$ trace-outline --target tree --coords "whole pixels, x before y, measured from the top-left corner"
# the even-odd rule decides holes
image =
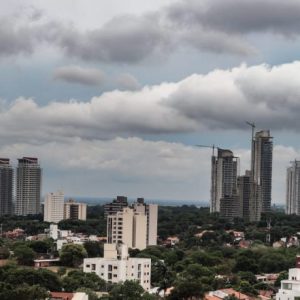
[[[89,258],[90,257],[102,257],[103,255],[103,245],[98,242],[94,241],[88,241],[84,243],[84,247],[87,252]]]
[[[62,265],[65,266],[73,267],[77,267],[81,264],[82,264],[84,258],[87,257],[87,253],[85,249],[82,245],[72,244],[67,244],[62,247],[62,248],[60,252],[60,260]]]
[[[13,299],[24,300],[42,300],[47,299],[49,298],[49,294],[46,289],[38,285],[30,285],[22,283],[24,284],[19,285],[16,287],[12,285],[4,283],[0,283],[0,299],[3,300],[9,300]]]
[[[104,291],[105,289],[105,281],[99,277],[99,276],[94,273],[85,273],[82,271],[75,270],[68,273],[68,275],[64,277],[62,281],[65,292],[66,291],[70,292],[78,289],[79,288],[86,288],[90,289],[94,291]]]
[[[274,287],[279,287],[281,285],[281,281],[287,279],[288,279],[288,272],[286,271],[282,271],[284,272],[281,272],[276,280],[274,285],[276,286]]]
[[[245,281],[241,281],[239,289],[242,293],[253,295],[255,296],[259,294],[258,293],[257,291],[249,282]]]
[[[42,240],[30,241],[29,246],[31,248],[37,253],[47,253],[52,250],[53,243],[54,242],[49,239],[45,240]]]
[[[35,257],[35,253],[32,249],[27,246],[23,245],[19,245],[21,246],[17,246],[14,250],[14,255],[16,258],[18,263],[22,265],[32,265]]]
[[[193,280],[181,279],[175,284],[175,288],[172,291],[168,299],[173,300],[183,300],[188,299],[194,297],[199,297],[197,298],[203,297],[204,293],[204,289],[200,280]]]
[[[61,290],[61,282],[57,274],[49,270],[45,269],[40,269],[36,270],[32,268],[11,267],[1,276],[1,280],[5,282],[14,286],[18,286],[21,283],[25,283],[29,285],[34,285],[36,284],[47,289],[51,291],[57,291]]]
[[[109,299],[118,300],[136,300],[143,299],[142,296],[144,293],[144,289],[140,286],[138,282],[126,280],[124,283],[119,283],[115,285],[112,289],[110,293]]]

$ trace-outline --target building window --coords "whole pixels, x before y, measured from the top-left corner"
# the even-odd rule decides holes
[[[101,273],[101,276],[104,276],[104,273]]]
[[[96,269],[96,264],[92,264],[92,270],[95,271]]]
[[[112,265],[108,265],[108,271],[112,271]]]
[[[115,271],[117,269],[119,268],[116,266],[113,267]]]
[[[88,264],[87,263],[86,268],[90,268],[90,264]]]
[[[112,279],[112,273],[108,273],[108,279]]]
[[[104,265],[101,265],[101,268],[104,268]]]
[[[112,276],[116,278],[117,276],[117,274],[115,274]]]

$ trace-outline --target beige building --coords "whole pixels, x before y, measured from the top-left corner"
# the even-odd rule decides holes
[[[124,244],[131,248],[136,248],[141,250],[146,248],[147,244],[147,217],[144,213],[136,212],[132,209],[127,207],[120,211],[115,214],[107,216],[107,237],[108,243],[113,244]]]
[[[158,209],[158,205],[156,204],[145,204],[143,198],[138,198],[136,202],[132,205],[135,212],[141,213],[147,216],[147,235],[146,240],[147,246],[153,245],[157,245],[157,229]]]
[[[71,199],[64,203],[64,219],[82,220],[86,220],[87,206],[85,203],[78,203],[74,200]]]
[[[127,280],[136,280],[143,287],[145,291],[149,291],[151,286],[151,259],[147,258],[130,258],[128,254],[128,247],[125,245],[108,244],[104,244],[104,258],[88,258],[84,259],[83,267],[83,271],[87,273],[94,272],[101,278],[110,283],[116,283],[123,282]]]
[[[45,196],[44,207],[44,221],[47,222],[57,223],[64,219],[64,192],[62,191],[58,191],[55,193],[49,193]]]

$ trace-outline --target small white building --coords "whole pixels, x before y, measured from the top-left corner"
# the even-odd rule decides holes
[[[84,259],[83,271],[88,273],[93,272],[97,274],[101,278],[108,282],[112,283],[116,283],[123,282],[127,280],[137,280],[144,290],[149,291],[151,284],[151,259],[147,258],[130,258],[128,254],[128,248],[125,244],[120,245],[114,244],[104,244],[104,258],[88,258]]]
[[[289,276],[287,280],[282,280],[281,283],[281,287],[276,295],[276,300],[294,300],[300,297],[300,256],[297,256],[296,261],[296,268],[289,269]]]

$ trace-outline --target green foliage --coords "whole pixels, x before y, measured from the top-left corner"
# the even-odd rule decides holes
[[[288,279],[288,271],[284,271],[280,273],[276,281],[275,282],[275,287],[280,287],[281,283],[281,279],[282,280]]]
[[[30,241],[28,245],[34,252],[39,253],[47,253],[51,251],[53,247],[53,241],[49,239],[45,239],[47,240],[42,240]]]
[[[139,282],[126,280],[124,283],[115,284],[110,292],[110,294],[109,299],[116,300],[134,300],[145,299],[144,297],[143,299],[144,289],[137,283]],[[150,298],[145,298],[148,299]]]
[[[245,281],[241,281],[240,284],[239,290],[243,293],[255,296],[259,294],[258,293],[257,291],[249,282]]]
[[[17,287],[21,283],[32,285],[38,285],[48,290],[53,291],[57,291],[61,290],[61,282],[58,276],[53,272],[46,269],[40,269],[36,270],[32,268],[25,268],[9,265],[10,266],[0,267],[0,281],[9,285]]]
[[[10,300],[14,299],[23,300],[43,300],[48,298],[49,294],[46,289],[38,285],[31,285],[25,284],[23,283],[17,286],[9,285],[11,284],[0,283],[0,299],[3,300]]]
[[[35,257],[35,253],[32,249],[27,246],[23,245],[19,245],[21,246],[17,246],[14,250],[14,256],[19,264],[24,265],[32,265]]]
[[[82,271],[75,270],[77,271],[73,271],[69,272],[67,276],[63,277],[62,282],[62,283],[64,290],[69,292],[74,291],[80,288],[85,288],[90,289],[94,291],[104,291],[106,286],[105,281],[98,276],[94,273],[85,273]]]
[[[82,245],[72,244],[67,244],[62,247],[62,248],[60,252],[60,260],[62,265],[65,266],[74,267],[78,267],[83,261],[83,259],[87,257],[87,253],[85,249]]]
[[[168,299],[172,300],[189,299],[187,298],[197,297],[201,298],[204,294],[204,288],[200,280],[194,280],[180,279],[177,283],[176,281],[175,287],[172,291],[170,297],[169,295]]]
[[[0,248],[0,259],[8,259],[10,255],[9,249],[7,247],[3,246],[1,247]]]
[[[87,252],[88,257],[103,257],[103,244],[95,241],[88,241],[84,243],[84,247]]]

